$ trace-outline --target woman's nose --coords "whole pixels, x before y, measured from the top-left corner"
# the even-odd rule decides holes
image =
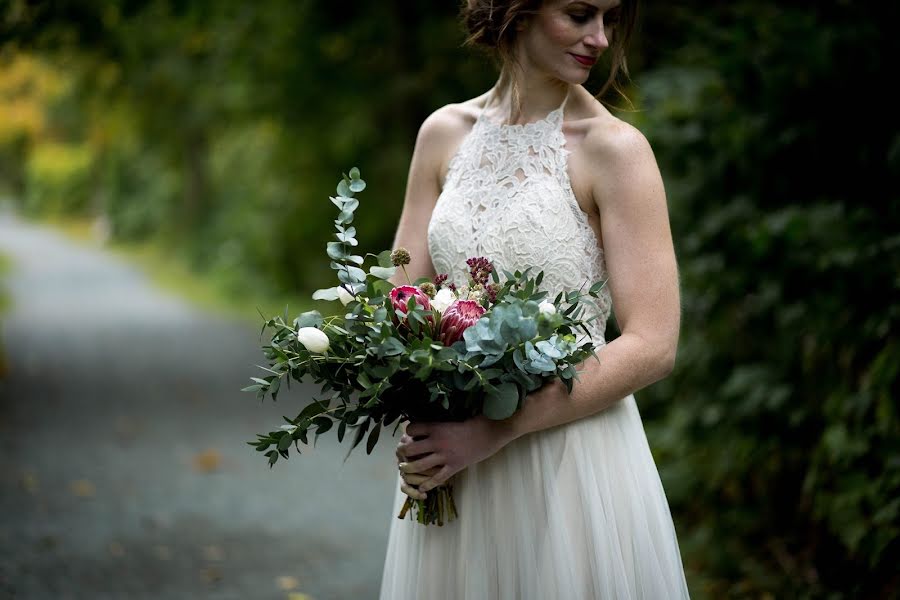
[[[609,47],[609,43],[606,36],[605,27],[603,22],[602,15],[599,15],[591,21],[591,25],[589,30],[586,34],[584,40],[585,45],[602,51]]]

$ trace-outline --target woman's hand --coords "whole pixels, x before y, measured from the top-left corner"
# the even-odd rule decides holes
[[[408,425],[405,435],[401,437],[396,453],[400,462],[399,466],[404,482],[401,486],[402,491],[414,499],[424,499],[426,492],[444,483],[453,475],[471,465],[488,458],[514,439],[513,429],[508,421],[494,421],[481,415],[462,422],[415,423]]]
[[[424,473],[405,473],[401,467],[400,472],[402,480],[401,485],[401,491],[414,500],[424,500],[426,497],[425,493],[419,491],[417,486],[424,482],[439,471],[438,467],[430,469]],[[405,465],[411,460],[419,457],[406,453],[407,446],[415,440],[408,434],[402,434],[395,453],[400,466]]]

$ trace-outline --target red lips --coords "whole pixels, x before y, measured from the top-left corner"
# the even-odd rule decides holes
[[[587,56],[570,53],[573,58],[581,64],[587,66],[591,66],[595,64],[598,58],[595,57]]]

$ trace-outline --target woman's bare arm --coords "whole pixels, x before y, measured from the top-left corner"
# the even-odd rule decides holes
[[[674,364],[680,325],[680,300],[677,267],[670,229],[663,182],[650,145],[642,134],[630,125],[618,122],[612,135],[585,139],[585,148],[594,164],[592,190],[599,211],[611,295],[622,334],[599,351],[600,364],[589,358],[570,396],[559,383],[555,392],[550,390],[529,396],[521,410],[507,421],[513,437],[569,422],[602,410],[628,395],[668,375]]]

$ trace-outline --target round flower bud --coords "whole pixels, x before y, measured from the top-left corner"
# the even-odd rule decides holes
[[[313,327],[301,327],[296,334],[297,340],[309,351],[315,353],[324,353],[329,349],[330,343],[326,334],[317,328]]]
[[[428,296],[428,297],[433,299],[435,296],[437,291],[434,284],[430,282],[425,282],[419,286],[420,290]]]
[[[538,307],[541,314],[547,315],[551,315],[556,314],[557,310],[555,305],[550,302],[545,300],[540,303]]]
[[[410,264],[411,258],[410,254],[408,250],[402,247],[401,247],[394,250],[391,254],[391,261],[393,265],[397,267]]]

